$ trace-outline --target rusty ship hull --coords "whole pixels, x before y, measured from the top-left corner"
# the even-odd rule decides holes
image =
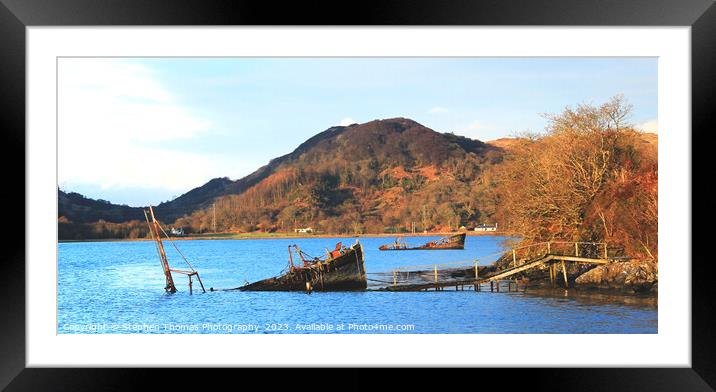
[[[282,275],[262,280],[237,288],[241,291],[348,291],[366,290],[367,282],[362,245],[358,242],[341,254],[303,268],[295,268]]]
[[[460,250],[464,249],[464,244],[466,236],[466,233],[461,233],[451,236],[442,238],[436,241],[432,241],[426,244],[416,247],[408,247],[407,245],[398,243],[394,244],[381,245],[378,250],[385,251],[419,250]]]

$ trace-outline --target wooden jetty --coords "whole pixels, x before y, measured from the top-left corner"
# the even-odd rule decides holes
[[[521,247],[513,248],[504,253],[497,254],[503,258],[512,256],[509,268],[494,269],[488,273],[481,274],[480,270],[486,271],[487,267],[479,265],[480,260],[402,267],[392,270],[392,281],[376,280],[385,284],[380,290],[393,291],[441,291],[446,289],[464,290],[466,287],[480,292],[483,285],[489,284],[491,291],[500,291],[501,286],[507,285],[508,291],[517,290],[521,282],[515,279],[519,274],[534,269],[547,269],[552,286],[556,287],[558,281],[562,280],[565,288],[569,287],[566,263],[576,263],[594,265],[603,265],[625,257],[610,256],[608,244],[604,243],[578,242],[542,242]]]

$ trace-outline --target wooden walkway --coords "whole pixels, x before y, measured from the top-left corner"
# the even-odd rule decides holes
[[[480,260],[395,268],[392,272],[392,284],[385,285],[381,290],[392,291],[425,291],[432,290],[439,291],[453,287],[457,290],[463,290],[467,287],[477,291],[481,291],[481,285],[489,283],[491,291],[500,291],[501,282],[507,281],[508,291],[512,291],[512,283],[517,289],[518,283],[513,280],[517,274],[536,268],[547,268],[551,284],[555,286],[558,279],[563,281],[566,288],[568,284],[566,263],[578,263],[596,265],[603,265],[624,257],[610,257],[607,243],[561,242],[545,242],[512,249],[505,253],[499,252],[503,259],[511,254],[512,258],[511,267],[493,271],[483,276],[479,275],[479,269],[486,267],[477,265]],[[462,273],[462,277],[455,277],[456,273]],[[560,268],[562,277],[558,277]],[[473,272],[467,276],[467,271]]]

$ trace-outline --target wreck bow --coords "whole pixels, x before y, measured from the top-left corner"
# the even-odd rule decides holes
[[[236,289],[243,291],[308,291],[348,291],[363,290],[367,288],[367,281],[365,269],[363,250],[361,244],[357,241],[352,247],[347,248],[338,243],[333,251],[328,251],[324,258],[312,257],[303,252],[295,245],[289,246],[289,260],[288,271],[284,274],[245,285]],[[294,264],[293,255],[294,251],[303,262],[299,265]]]

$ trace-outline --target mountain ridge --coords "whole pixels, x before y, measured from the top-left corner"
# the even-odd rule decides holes
[[[437,164],[449,155],[450,144],[456,146],[468,153],[478,154],[493,148],[483,142],[450,133],[440,133],[426,127],[413,120],[401,117],[386,119],[378,119],[364,123],[331,127],[314,135],[299,145],[291,152],[275,158],[248,175],[235,180],[224,177],[213,178],[204,184],[196,187],[170,201],[161,203],[155,207],[158,216],[167,221],[172,221],[183,216],[208,207],[219,197],[233,195],[240,195],[274,174],[281,167],[300,161],[302,156],[306,159],[319,159],[315,157],[340,147],[351,149],[355,154],[372,156],[377,151],[386,151],[379,159],[389,159],[391,154],[404,164],[412,164],[411,160],[427,161],[433,164]],[[101,220],[118,223],[136,219],[143,219],[142,207],[121,206],[104,201],[87,198],[77,193],[59,190],[59,207],[58,216],[63,216],[71,222],[88,223]],[[347,134],[348,139],[366,147],[341,145],[340,139]],[[434,145],[442,146],[443,150],[435,152]],[[425,139],[412,144],[410,138]],[[387,143],[395,143],[395,146],[382,147]],[[401,151],[410,145],[411,151]],[[410,136],[401,137],[406,131]]]

